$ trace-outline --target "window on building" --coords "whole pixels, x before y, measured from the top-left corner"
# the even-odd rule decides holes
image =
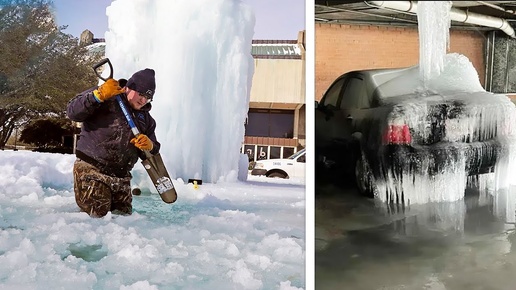
[[[257,157],[256,155],[257,160],[263,160],[268,159],[268,146],[257,146]]]
[[[294,153],[294,148],[290,147],[285,147],[283,152],[283,156],[285,156],[282,158],[286,158],[294,154],[295,152]]]
[[[254,161],[255,159],[255,145],[245,145],[244,148],[244,153],[248,155],[248,158],[249,162]]]
[[[270,149],[269,159],[277,159],[281,158],[281,147],[271,146],[270,147],[269,151]]]
[[[264,137],[287,138],[293,138],[294,120],[294,110],[279,110],[257,109],[250,109],[248,115],[248,119],[245,126],[246,136]]]
[[[249,162],[253,162],[259,160],[270,159],[283,158],[285,159],[292,156],[294,154],[295,148],[293,147],[286,147],[288,146],[283,147],[264,145],[244,144],[241,148],[241,153],[248,154]],[[298,158],[298,162],[304,162],[304,155],[303,158]]]

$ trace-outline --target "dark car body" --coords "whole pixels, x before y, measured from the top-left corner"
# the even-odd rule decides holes
[[[398,69],[383,69],[354,71],[343,74],[335,80],[325,93],[320,102],[316,102],[315,123],[316,162],[333,162],[342,164],[343,172],[355,175],[359,190],[364,194],[377,197],[386,202],[409,203],[424,203],[434,201],[458,200],[463,193],[468,177],[495,172],[501,160],[507,157],[513,143],[514,130],[512,124],[516,110],[514,105],[507,96],[491,93],[475,88],[464,91],[454,88],[438,92],[427,90],[418,91],[418,83],[413,76],[418,74],[417,67]]]

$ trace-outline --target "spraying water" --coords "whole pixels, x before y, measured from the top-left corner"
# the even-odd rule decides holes
[[[449,40],[450,18],[449,13],[452,6],[451,1],[418,1],[418,7],[417,12],[420,54],[419,57],[421,79],[423,80],[423,86],[426,87],[427,82],[432,78],[437,76],[442,72],[444,64],[444,57],[449,47]]]
[[[156,135],[162,145],[161,154],[171,177],[185,180],[191,178],[202,179],[206,182],[235,181],[242,167],[240,148],[244,138],[244,122],[247,115],[254,64],[251,52],[251,48],[255,19],[250,7],[238,0],[200,0],[196,1],[142,0],[115,0],[107,9],[109,30],[106,34],[106,57],[110,58],[115,70],[115,78],[128,78],[136,71],[147,67],[155,69],[157,86],[151,113],[157,122]]]

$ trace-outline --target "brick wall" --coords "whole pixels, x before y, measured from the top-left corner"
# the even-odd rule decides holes
[[[322,24],[316,23],[315,28],[315,99],[320,100],[321,96],[337,76],[352,70],[372,68],[380,68],[403,67],[415,65],[419,62],[419,42],[417,28],[407,28],[383,26],[335,24]],[[450,46],[449,53],[456,52],[467,56],[473,64],[479,74],[480,82],[484,85],[484,74],[485,70],[484,57],[485,35],[477,31],[467,31],[451,30],[450,35]]]
[[[294,147],[298,146],[298,140],[296,139],[280,138],[264,137],[260,137],[246,136],[244,138],[244,143],[247,144],[267,145],[274,146],[289,146]]]

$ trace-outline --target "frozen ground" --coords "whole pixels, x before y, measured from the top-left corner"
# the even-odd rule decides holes
[[[2,289],[259,289],[305,289],[305,188],[303,180],[284,180],[250,177],[248,182],[204,184],[195,189],[192,184],[176,181],[179,197],[173,205],[162,202],[158,195],[143,187],[142,195],[133,197],[134,214],[130,216],[109,215],[100,219],[90,218],[87,214],[79,212],[74,200],[72,174],[74,156],[23,151],[0,151],[0,285]],[[146,178],[141,165],[137,164],[134,174],[137,183]]]

